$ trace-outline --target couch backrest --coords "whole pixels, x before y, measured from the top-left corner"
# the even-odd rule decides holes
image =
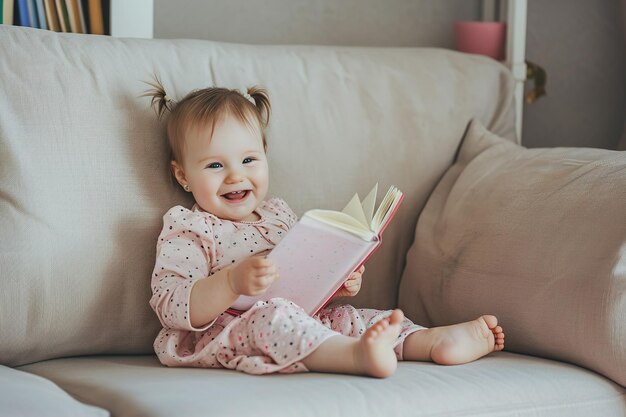
[[[383,190],[393,183],[406,192],[405,203],[384,236],[384,243],[368,265],[363,288],[354,304],[385,309],[396,305],[398,283],[418,215],[432,189],[451,162],[468,121],[474,117],[500,135],[513,137],[512,80],[505,67],[487,58],[434,49],[285,46],[253,46],[189,40],[141,40],[67,34],[32,29],[0,26],[0,359],[1,364],[16,365],[60,356],[103,353],[150,353],[159,324],[148,304],[156,241],[165,211],[175,204],[191,205],[189,196],[170,182],[163,128],[145,98],[140,97],[153,73],[158,74],[173,97],[180,98],[192,89],[213,85],[235,88],[260,85],[268,89],[274,110],[268,133],[272,184],[269,194],[283,197],[299,215],[312,207],[340,209],[355,192],[366,193],[376,181]]]

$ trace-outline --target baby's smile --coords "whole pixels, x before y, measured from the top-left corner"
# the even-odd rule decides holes
[[[231,192],[221,195],[221,197],[222,197],[230,202],[238,203],[242,202],[246,200],[250,193],[250,190],[238,190],[240,191],[235,191]]]

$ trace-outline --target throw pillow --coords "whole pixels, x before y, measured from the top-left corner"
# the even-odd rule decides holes
[[[471,320],[483,314],[496,314],[506,331],[505,350],[561,360],[595,370],[626,387],[626,215],[626,152],[584,148],[527,149],[490,133],[476,120],[467,129],[455,163],[445,174],[429,199],[418,221],[414,243],[409,251],[400,289],[399,304],[411,318],[423,325],[436,326]]]

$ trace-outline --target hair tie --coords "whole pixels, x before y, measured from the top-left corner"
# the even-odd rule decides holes
[[[253,97],[246,91],[247,92],[242,93],[243,97],[247,99],[249,101],[254,105],[256,106],[256,103]]]

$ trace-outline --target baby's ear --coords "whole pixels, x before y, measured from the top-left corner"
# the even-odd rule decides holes
[[[172,160],[170,164],[170,167],[172,174],[176,179],[179,184],[183,187],[188,184],[188,182],[185,175],[184,170],[181,164],[174,160]]]

